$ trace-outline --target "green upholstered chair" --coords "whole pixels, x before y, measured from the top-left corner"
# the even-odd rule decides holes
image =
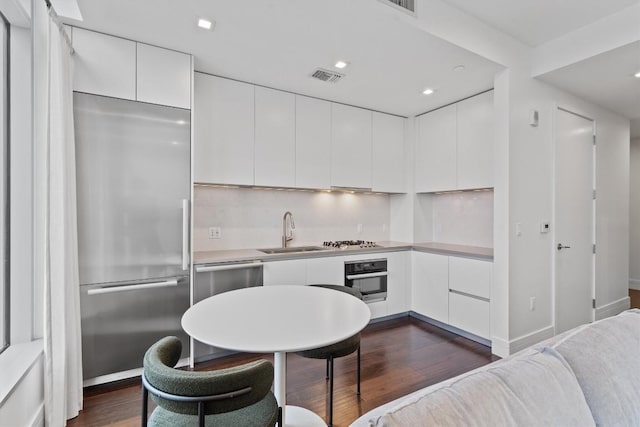
[[[357,351],[357,394],[360,395],[360,369],[361,365],[360,360],[360,333],[357,334],[337,343],[319,348],[297,352],[297,354],[303,357],[317,359],[326,359],[326,377],[329,381],[329,402],[327,406],[328,412],[328,427],[332,427],[333,415],[333,389],[334,384],[333,369],[334,359],[348,355]],[[324,284],[314,284],[313,286],[321,287],[347,293],[357,298],[362,299],[362,295],[360,291],[347,286]]]
[[[142,425],[169,427],[184,426],[235,426],[258,427],[274,426],[279,422],[280,411],[275,398],[271,391],[274,373],[272,364],[266,360],[261,360],[226,369],[196,372],[176,369],[174,367],[180,358],[182,345],[177,337],[170,336],[162,339],[149,348],[144,357],[144,365],[142,378],[143,390]],[[158,406],[147,421],[148,394]]]

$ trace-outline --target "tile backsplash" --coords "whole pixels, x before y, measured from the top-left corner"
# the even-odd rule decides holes
[[[294,239],[290,242],[290,246],[317,245],[327,240],[339,240],[356,239],[377,241],[389,239],[390,202],[388,195],[370,194],[361,194],[276,190],[271,189],[225,188],[196,186],[194,192],[194,251],[281,247],[282,227],[282,219],[285,211],[292,211],[295,224]],[[208,227],[221,227],[221,239],[208,239]],[[358,233],[358,224],[362,224],[362,231]]]
[[[485,247],[493,247],[493,191],[481,190],[483,191],[471,191],[437,194],[430,195],[432,208],[433,241],[437,242]]]

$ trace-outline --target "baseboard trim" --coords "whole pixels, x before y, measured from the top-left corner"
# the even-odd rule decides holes
[[[618,300],[600,307],[597,307],[595,311],[595,321],[599,320],[616,315],[630,308],[630,297],[627,296]]]
[[[431,318],[420,314],[413,311],[409,311],[409,316],[430,324],[432,325],[461,336],[478,343],[486,346],[491,348],[492,344],[491,341],[487,339],[473,334],[455,327]]]
[[[392,320],[402,318],[409,316],[409,312],[403,312],[399,313],[388,315],[383,316],[372,319],[369,322],[370,325],[384,321]]]
[[[492,353],[504,358],[527,348],[540,342],[553,337],[555,334],[554,326],[549,326],[509,341],[495,337],[492,337]]]
[[[635,290],[640,290],[640,279],[629,279],[629,288]]]
[[[39,406],[29,424],[30,427],[41,427],[45,425],[44,418],[44,402],[39,405]]]

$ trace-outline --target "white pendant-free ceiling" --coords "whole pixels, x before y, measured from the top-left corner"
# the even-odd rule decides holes
[[[444,41],[406,23],[400,17],[406,18],[406,14],[381,2],[368,0],[325,0],[318,2],[287,0],[247,0],[240,2],[224,0],[112,0],[106,1],[78,0],[84,21],[70,24],[194,54],[196,70],[280,89],[405,116],[421,113],[493,87],[494,73],[502,67],[493,62]],[[309,77],[318,68],[338,71],[334,66],[338,60],[348,61],[349,66],[339,72],[346,76],[333,85]],[[214,31],[207,31],[197,27],[199,17],[216,22]],[[432,95],[426,96],[421,93],[427,86],[438,90]],[[466,68],[461,72],[452,72],[453,68],[461,64]]]

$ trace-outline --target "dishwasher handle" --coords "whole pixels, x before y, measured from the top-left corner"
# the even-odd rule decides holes
[[[240,269],[255,268],[262,267],[263,263],[261,262],[254,262],[252,263],[230,264],[225,265],[207,266],[196,266],[196,273],[223,271],[233,270]]]
[[[87,293],[89,295],[94,295],[111,293],[115,293],[138,290],[157,288],[172,287],[178,285],[178,279],[166,280],[168,281],[146,283],[138,284],[124,285],[120,285],[100,287],[88,290]]]
[[[346,279],[351,280],[380,277],[388,276],[388,271],[384,271],[382,272],[366,273],[360,274],[346,275]]]

